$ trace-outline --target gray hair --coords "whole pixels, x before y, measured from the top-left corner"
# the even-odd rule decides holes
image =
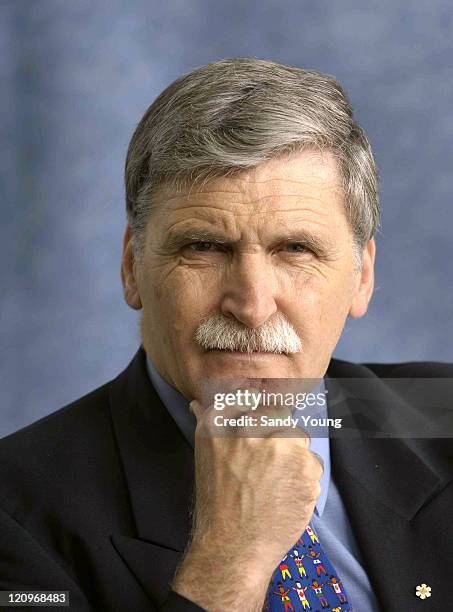
[[[380,217],[378,172],[370,145],[363,130],[354,120],[351,106],[341,85],[331,76],[300,68],[253,58],[231,58],[204,65],[177,79],[161,93],[148,109],[135,130],[129,146],[125,169],[126,206],[127,216],[133,235],[134,253],[139,258],[142,251],[145,230],[151,211],[159,204],[158,189],[163,184],[184,188],[251,169],[268,160],[311,148],[330,151],[336,158],[344,200],[345,212],[353,234],[357,267],[360,267],[362,249],[379,228]]]

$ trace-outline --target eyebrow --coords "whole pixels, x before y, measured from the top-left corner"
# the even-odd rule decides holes
[[[164,239],[163,244],[164,248],[172,250],[182,247],[185,244],[192,242],[211,242],[228,246],[233,246],[241,240],[232,240],[228,238],[223,234],[215,230],[203,228],[186,228],[184,229],[170,230]],[[283,232],[273,234],[269,241],[275,244],[286,242],[296,242],[301,243],[321,255],[328,256],[336,252],[336,248],[332,240],[325,237],[319,237],[307,230],[303,229],[296,230],[291,229],[287,232]]]

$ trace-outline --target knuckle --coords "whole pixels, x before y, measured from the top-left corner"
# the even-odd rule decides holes
[[[313,470],[317,473],[319,474],[319,478],[321,478],[324,473],[324,462],[321,456],[316,453],[312,451],[311,452],[313,466]]]

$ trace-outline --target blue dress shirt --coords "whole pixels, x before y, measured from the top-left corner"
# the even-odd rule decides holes
[[[379,608],[367,575],[364,569],[360,553],[339,492],[331,473],[330,442],[326,428],[325,435],[318,429],[316,437],[312,436],[310,449],[321,457],[324,464],[324,472],[320,482],[321,490],[311,522],[312,527],[317,534],[327,555],[337,572],[351,598],[354,609],[358,612],[378,612]],[[189,403],[186,398],[164,380],[147,357],[148,372],[153,385],[164,405],[193,449],[196,424],[195,416],[189,411]],[[328,401],[323,408],[317,407],[316,416],[322,418],[328,415]],[[316,391],[325,392],[324,379]],[[300,420],[299,425],[304,425]]]

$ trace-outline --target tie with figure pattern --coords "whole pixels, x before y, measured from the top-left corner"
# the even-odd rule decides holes
[[[323,610],[329,610],[333,612],[352,612],[353,609],[341,581],[322,548],[318,538],[310,525],[308,525],[301,537],[282,560],[273,575],[268,590],[264,610],[274,612],[298,612],[304,610],[309,610],[316,612]]]

